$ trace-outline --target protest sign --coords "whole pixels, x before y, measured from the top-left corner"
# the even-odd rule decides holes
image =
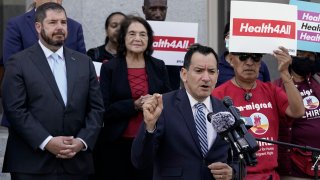
[[[153,45],[154,51],[153,56],[164,61],[166,65],[171,65],[182,66],[184,57],[188,47],[193,44],[197,42],[198,30],[198,23],[169,22],[165,21],[148,21],[152,28],[154,32],[154,41]]]
[[[320,4],[318,3],[314,3],[302,1],[292,0],[290,2],[291,5],[296,5],[298,9],[297,10],[297,41],[298,39],[297,46],[300,51],[301,50],[316,52],[320,52]]]
[[[297,7],[292,5],[273,3],[257,2],[235,1],[231,1],[230,28],[229,51],[232,52],[266,53],[271,53],[280,46],[286,47],[289,51],[289,55],[295,55],[297,47],[296,30]]]

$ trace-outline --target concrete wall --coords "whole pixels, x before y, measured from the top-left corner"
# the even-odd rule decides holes
[[[67,12],[68,17],[72,18],[76,20],[82,24],[84,32],[85,41],[87,49],[98,46],[104,43],[105,36],[104,25],[105,20],[107,16],[111,13],[115,11],[120,11],[126,14],[131,14],[138,15],[144,17],[142,10],[143,0],[120,0],[122,1],[116,0],[64,0],[63,5]],[[207,33],[207,0],[196,0],[198,1],[190,0],[168,0],[168,8],[166,21],[194,22],[199,23],[199,42],[204,44],[208,44]],[[26,0],[26,4],[31,4],[33,0]]]
[[[87,49],[103,44],[105,38],[104,23],[107,16],[111,13],[115,11],[120,11],[127,14],[141,15],[139,16],[144,17],[142,10],[143,0],[134,0],[136,1],[128,0],[92,0],[88,1],[82,0],[63,0],[63,5],[66,9],[68,16],[80,22],[83,26],[84,33]],[[168,0],[168,8],[166,21],[196,22],[199,23],[199,42],[207,44],[207,22],[206,24],[207,14],[206,10],[207,4],[207,0],[182,0],[184,1],[176,0]]]
[[[2,164],[5,151],[6,144],[8,133],[7,129],[0,126],[0,180],[9,180],[10,178],[10,177],[9,173],[2,173]]]

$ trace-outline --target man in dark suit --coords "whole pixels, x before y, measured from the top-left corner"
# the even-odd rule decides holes
[[[194,180],[231,179],[235,173],[227,163],[229,146],[227,142],[220,138],[210,123],[205,117],[210,112],[217,113],[221,111],[227,111],[222,102],[210,96],[217,80],[218,74],[217,61],[218,57],[212,48],[203,46],[199,44],[195,44],[187,52],[184,59],[184,65],[181,72],[181,76],[185,88],[168,93],[163,95],[155,94],[143,103],[144,122],[132,145],[132,162],[138,168],[143,168],[153,164],[154,170],[153,179],[175,179]],[[201,110],[196,108],[201,103]],[[202,130],[198,125],[202,123]]]
[[[37,32],[35,28],[35,13],[37,8],[41,5],[47,2],[52,2],[52,0],[34,0],[34,8],[28,12],[24,14],[10,19],[7,23],[6,30],[4,36],[3,49],[4,65],[12,55],[33,45],[38,41],[38,36]],[[65,41],[65,46],[69,48],[80,52],[85,54],[86,50],[84,41],[83,32],[81,24],[70,18],[69,17],[67,21],[68,25],[68,30],[69,34]],[[60,4],[62,3],[62,0],[55,1]]]
[[[68,34],[67,27],[67,19],[65,11],[61,5],[49,2],[38,7],[36,13],[36,27],[39,37],[38,43],[12,56],[7,63],[3,86],[3,98],[4,110],[7,115],[10,124],[9,133],[3,167],[3,172],[10,172],[12,180],[54,180],[58,179],[71,180],[88,179],[88,175],[94,172],[91,152],[97,138],[102,123],[103,107],[102,97],[93,64],[88,56],[65,47],[63,43]]]
[[[38,40],[38,35],[35,26],[35,13],[37,8],[41,5],[47,2],[52,2],[52,0],[34,0],[34,8],[28,12],[22,15],[13,18],[8,21],[6,29],[4,36],[3,47],[3,64],[5,65],[8,60],[12,55],[25,49],[35,44]],[[70,18],[67,19],[68,28],[68,32],[71,32],[66,39],[64,45],[69,48],[80,52],[85,54],[86,50],[84,41],[83,32],[81,24]],[[2,120],[1,125],[6,126],[10,126],[7,119],[5,114]],[[62,0],[56,0],[56,3],[62,4]]]

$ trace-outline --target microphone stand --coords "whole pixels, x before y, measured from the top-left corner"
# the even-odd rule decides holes
[[[225,140],[229,142],[230,142],[231,147],[232,161],[234,161],[234,155],[237,155],[237,159],[239,162],[239,168],[238,166],[239,173],[237,178],[235,179],[243,180],[246,174],[246,172],[245,172],[247,164],[245,159],[244,158],[244,152],[241,152],[241,151],[233,137],[228,132],[228,136],[224,137]],[[233,142],[235,143],[232,143]]]
[[[256,138],[257,141],[265,142],[269,143],[274,144],[285,146],[292,148],[298,148],[303,150],[306,151],[312,152],[312,157],[313,161],[315,158],[315,161],[312,167],[314,171],[314,176],[315,180],[319,179],[318,178],[318,162],[320,159],[320,149],[311,147],[309,146],[303,146],[289,143],[277,141],[274,141],[260,138]]]

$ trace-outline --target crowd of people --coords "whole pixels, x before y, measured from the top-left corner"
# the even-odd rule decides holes
[[[2,172],[10,172],[11,180],[80,180],[125,179],[142,180],[179,179],[194,180],[229,179],[268,180],[291,179],[312,179],[315,175],[312,166],[316,159],[312,153],[303,151],[297,148],[284,147],[269,143],[258,143],[260,148],[256,153],[258,163],[254,166],[246,166],[230,144],[207,119],[209,113],[221,115],[229,110],[222,100],[227,96],[231,97],[241,116],[250,117],[253,123],[249,133],[255,138],[286,142],[298,145],[320,148],[318,141],[320,124],[320,62],[319,53],[299,50],[296,56],[290,56],[287,49],[281,46],[273,52],[274,58],[277,62],[280,78],[271,83],[268,67],[262,60],[263,53],[229,52],[229,39],[230,23],[226,24],[223,36],[226,50],[219,58],[215,50],[210,47],[199,44],[192,44],[187,50],[182,67],[165,65],[164,61],[153,57],[153,31],[147,20],[165,21],[168,7],[167,0],[145,0],[142,8],[145,18],[118,12],[114,12],[107,16],[104,27],[106,35],[104,44],[86,51],[81,24],[68,17],[61,0],[34,0],[31,11],[8,20],[4,38],[3,62],[5,69],[2,91],[4,113],[1,125],[8,128],[9,132]],[[95,72],[93,61],[102,63],[100,72]]]

